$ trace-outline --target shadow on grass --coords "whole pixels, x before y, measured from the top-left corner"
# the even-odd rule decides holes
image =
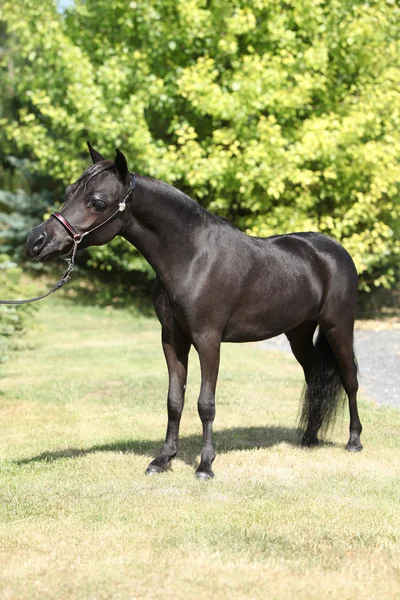
[[[299,446],[300,436],[299,430],[295,428],[267,426],[263,427],[233,428],[214,432],[215,449],[218,455],[234,451],[238,451],[272,447],[282,443],[286,443],[295,446]],[[15,461],[15,464],[22,465],[43,461],[53,461],[65,458],[76,458],[99,452],[133,453],[154,458],[162,448],[163,440],[122,440],[106,444],[98,444],[84,448],[69,448],[53,451],[44,452],[35,456]],[[202,435],[181,436],[180,441],[179,458],[191,466],[197,465],[197,458],[201,449]],[[320,445],[334,445],[330,442],[321,441]]]

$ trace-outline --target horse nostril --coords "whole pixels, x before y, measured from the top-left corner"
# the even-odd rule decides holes
[[[47,235],[46,232],[43,232],[37,239],[34,245],[33,250],[36,254],[42,249],[45,243]]]

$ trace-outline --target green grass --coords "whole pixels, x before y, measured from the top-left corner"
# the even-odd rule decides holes
[[[157,322],[124,312],[80,306],[53,298],[41,305],[39,327],[25,338],[24,345],[7,364],[7,377],[1,381],[0,574],[0,600],[64,599],[242,599],[398,599],[400,595],[400,452],[400,411],[379,408],[361,399],[364,453],[346,453],[348,418],[347,409],[327,443],[313,450],[299,449],[296,421],[302,384],[302,372],[292,357],[263,351],[254,345],[224,345],[217,397],[215,480],[199,483],[193,475],[201,446],[200,425],[196,405],[200,380],[196,354],[192,352],[185,410],[181,428],[181,451],[168,473],[148,478],[143,471],[161,447],[166,421],[165,403],[167,379]]]

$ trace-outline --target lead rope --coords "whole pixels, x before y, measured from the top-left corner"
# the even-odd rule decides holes
[[[64,259],[68,262],[67,268],[61,278],[53,287],[50,291],[40,296],[22,300],[0,300],[0,304],[5,305],[19,305],[31,303],[44,299],[65,285],[70,279],[75,266],[75,256],[79,245],[85,236],[100,228],[107,223],[119,213],[124,211],[126,207],[126,202],[131,193],[133,192],[136,186],[136,175],[132,175],[131,178],[129,190],[127,194],[114,213],[103,222],[90,230],[81,234],[74,234],[67,228],[66,228],[68,232],[73,239],[73,247],[70,257]],[[65,226],[64,222],[59,219],[59,213],[54,213],[50,216],[54,216],[59,222]],[[74,230],[63,217],[63,218],[72,230]]]
[[[71,275],[75,265],[75,255],[80,241],[74,240],[74,244],[72,252],[71,257],[66,259],[68,266],[64,273],[58,282],[54,285],[52,289],[46,293],[40,296],[34,297],[29,299],[19,300],[0,300],[0,304],[5,305],[19,305],[31,303],[38,301],[47,297],[59,289],[67,283],[71,279]]]

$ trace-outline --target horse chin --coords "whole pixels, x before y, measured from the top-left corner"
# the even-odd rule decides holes
[[[37,260],[40,262],[45,263],[49,262],[57,256],[60,254],[56,252],[53,252],[49,254],[45,254],[42,256],[37,257],[36,261]]]
[[[50,245],[49,247],[44,247],[41,252],[34,258],[40,262],[46,263],[49,262],[56,257],[61,255],[65,257],[68,255],[72,248],[64,248],[60,249],[56,248]]]

